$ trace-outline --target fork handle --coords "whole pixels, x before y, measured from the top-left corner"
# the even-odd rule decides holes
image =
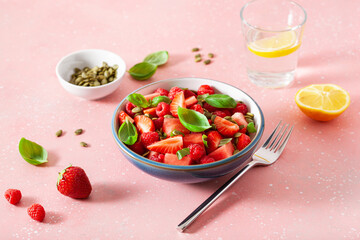
[[[196,220],[199,215],[201,214],[209,207],[231,186],[246,172],[254,166],[257,162],[253,160],[253,161],[250,162],[238,172],[224,184],[200,205],[190,214],[177,226],[177,229],[181,232],[183,232],[192,222]]]

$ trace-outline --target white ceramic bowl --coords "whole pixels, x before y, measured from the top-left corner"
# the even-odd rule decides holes
[[[62,58],[59,62],[56,67],[56,73],[60,83],[66,91],[76,96],[84,98],[88,100],[93,100],[101,98],[106,96],[112,93],[119,87],[121,80],[125,73],[126,69],[126,65],[124,61],[121,57],[116,54],[109,51],[97,49],[87,49],[74,52]],[[117,78],[111,82],[107,84],[99,86],[91,87],[78,86],[69,82],[73,73],[75,68],[80,68],[89,67],[102,66],[102,62],[106,62],[110,67],[116,64],[120,67],[117,70]]]

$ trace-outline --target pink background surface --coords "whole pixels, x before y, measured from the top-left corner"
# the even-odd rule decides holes
[[[38,1],[1,0],[0,15],[0,121],[0,191],[2,195],[8,187],[22,190],[23,198],[19,205],[13,207],[2,196],[0,202],[0,239],[245,239],[360,239],[360,197],[359,151],[360,85],[360,50],[359,46],[360,6],[358,1],[319,1],[303,0],[298,2],[309,12],[295,83],[290,88],[275,90],[258,88],[248,81],[244,67],[245,59],[239,14],[240,8],[247,1],[144,1]],[[115,107],[128,93],[147,83],[174,77],[203,77],[222,81],[240,88],[250,94],[261,106],[266,120],[265,137],[280,119],[295,124],[295,131],[280,160],[270,167],[252,169],[191,226],[185,234],[177,232],[176,225],[231,176],[226,176],[206,183],[186,185],[160,180],[143,173],[128,162],[118,149],[111,135],[110,122]],[[57,81],[55,67],[60,58],[73,51],[89,48],[99,48],[113,51],[124,58],[128,68],[140,61],[149,53],[166,49],[170,55],[169,62],[158,70],[152,79],[140,83],[125,74],[122,87],[106,98],[96,101],[87,101],[68,94]],[[315,122],[301,113],[294,101],[296,90],[313,83],[336,83],[350,92],[352,104],[338,119],[325,123]],[[56,189],[57,173],[71,163],[85,169],[93,186],[91,198],[81,201],[71,199],[60,194]],[[43,145],[49,151],[49,163],[34,167],[23,160],[18,151],[18,143],[22,136]],[[48,213],[43,223],[36,222],[27,217],[26,208],[36,202],[42,204]],[[195,63],[191,49],[199,45],[204,55],[212,51],[216,56],[212,64]],[[83,135],[74,136],[73,131],[78,128],[86,129]],[[66,134],[56,139],[55,132],[62,128]],[[91,146],[85,149],[79,146],[80,141],[88,142]]]

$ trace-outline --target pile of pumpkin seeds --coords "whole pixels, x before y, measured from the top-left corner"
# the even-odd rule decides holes
[[[70,83],[80,86],[84,86],[88,87],[104,85],[113,81],[117,78],[117,70],[119,66],[118,65],[114,65],[113,67],[108,66],[107,62],[103,62],[101,67],[96,66],[92,68],[88,67],[84,67],[82,70],[78,68],[74,68],[74,74],[71,75],[71,78]]]
[[[211,58],[214,58],[214,54],[212,53],[208,53],[207,57],[209,58],[205,60],[204,63],[206,65],[210,64],[211,62]],[[202,55],[199,53],[195,55],[195,62],[200,62],[204,59],[202,59]],[[197,47],[196,47],[192,49],[192,52],[198,52],[201,50]]]

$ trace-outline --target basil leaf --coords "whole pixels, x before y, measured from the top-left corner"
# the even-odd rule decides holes
[[[170,135],[170,137],[173,137],[179,135],[185,136],[186,135],[182,132],[175,129],[175,130],[172,131]]]
[[[191,154],[190,153],[189,148],[184,148],[182,149],[177,151],[176,154],[178,159],[180,160],[187,155]]]
[[[124,123],[123,122],[119,129],[118,134],[119,137],[122,142],[128,145],[132,145],[137,141],[138,135],[136,128],[126,117],[126,119]]]
[[[139,80],[145,80],[149,79],[156,71],[157,67],[158,66],[151,63],[146,62],[142,62],[135,65],[131,68],[130,67],[129,73],[134,79]]]
[[[231,97],[227,95],[223,94],[213,94],[206,97],[205,100],[208,104],[214,107],[221,108],[235,108],[237,104],[235,100]]]
[[[206,98],[207,96],[208,98],[209,94],[204,94],[202,95],[198,95],[197,98],[198,102],[204,101]]]
[[[223,138],[225,139],[221,139],[219,144],[218,147],[220,147],[228,143],[233,139],[231,138]]]
[[[150,63],[155,65],[158,66],[162,65],[166,63],[168,59],[168,52],[166,51],[160,51],[147,55],[143,61],[144,62]]]
[[[184,127],[193,132],[202,132],[206,130],[207,129],[211,128],[207,118],[202,114],[196,111],[184,108],[183,108],[179,106],[178,109],[178,116],[180,121]]]
[[[172,100],[169,97],[165,96],[160,96],[153,98],[151,102],[151,106],[153,107],[157,107],[157,106],[160,102],[164,102],[168,104],[171,103]]]
[[[29,163],[35,165],[37,165],[48,162],[47,160],[48,154],[46,150],[41,146],[36,143],[31,141],[24,138],[21,138],[21,139],[19,143],[19,151],[24,160],[25,160]]]
[[[255,133],[257,131],[254,125],[254,122],[250,122],[247,126],[247,131],[250,133]]]
[[[206,148],[208,148],[207,138],[208,138],[204,133],[202,136],[202,140]]]
[[[125,98],[129,101],[135,105],[139,107],[146,108],[150,106],[149,102],[147,101],[143,95],[136,93],[134,93],[129,95]]]

